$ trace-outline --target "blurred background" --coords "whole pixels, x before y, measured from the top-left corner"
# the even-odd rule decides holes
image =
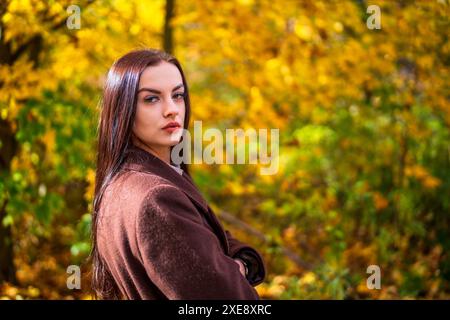
[[[449,1],[354,1],[248,0],[232,1],[120,0],[74,1],[0,0],[0,299],[90,299],[88,257],[94,178],[98,104],[107,71],[115,59],[132,49],[146,47],[163,49],[175,55],[183,65],[190,89],[193,114],[191,120],[203,120],[203,128],[278,128],[280,132],[280,166],[277,175],[260,175],[257,165],[192,165],[192,176],[226,228],[238,238],[258,248],[267,262],[268,278],[256,288],[263,299],[448,299],[450,295],[450,182]],[[80,265],[83,277],[80,290],[67,289],[68,265]],[[370,289],[366,286],[368,265],[378,265],[381,270],[381,289]],[[370,4],[379,7],[379,28],[370,28]]]

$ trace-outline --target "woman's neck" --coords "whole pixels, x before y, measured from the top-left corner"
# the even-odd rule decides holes
[[[170,147],[160,147],[150,146],[146,144],[139,139],[133,139],[133,144],[138,147],[150,153],[170,165],[171,164],[170,159]]]

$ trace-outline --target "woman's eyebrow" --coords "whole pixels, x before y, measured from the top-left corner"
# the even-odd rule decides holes
[[[138,94],[139,93],[142,91],[147,91],[159,94],[161,94],[161,91],[155,89],[143,87],[138,90]],[[180,84],[178,85],[172,89],[172,92],[184,86],[183,84]]]

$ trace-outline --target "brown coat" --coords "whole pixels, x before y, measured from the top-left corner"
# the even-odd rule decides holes
[[[256,250],[232,237],[229,231],[225,231],[213,212],[199,192],[188,175],[178,173],[162,160],[139,148],[133,146],[127,153],[124,164],[120,172],[107,188],[103,197],[100,208],[97,238],[99,253],[105,260],[119,288],[126,298],[131,299],[260,299],[254,287],[262,282],[265,276],[265,267],[261,256]],[[241,274],[238,266],[232,258],[240,257],[247,263],[249,272],[246,278]]]

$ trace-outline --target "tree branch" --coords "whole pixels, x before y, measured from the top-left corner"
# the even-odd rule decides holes
[[[266,243],[269,243],[270,241],[266,235],[247,224],[226,211],[219,211],[219,216],[226,221],[231,224],[245,231],[249,234],[257,238]],[[311,270],[315,267],[304,260],[298,255],[290,249],[280,244],[276,244],[280,247],[282,253],[286,256],[297,265],[302,268],[306,270]]]

